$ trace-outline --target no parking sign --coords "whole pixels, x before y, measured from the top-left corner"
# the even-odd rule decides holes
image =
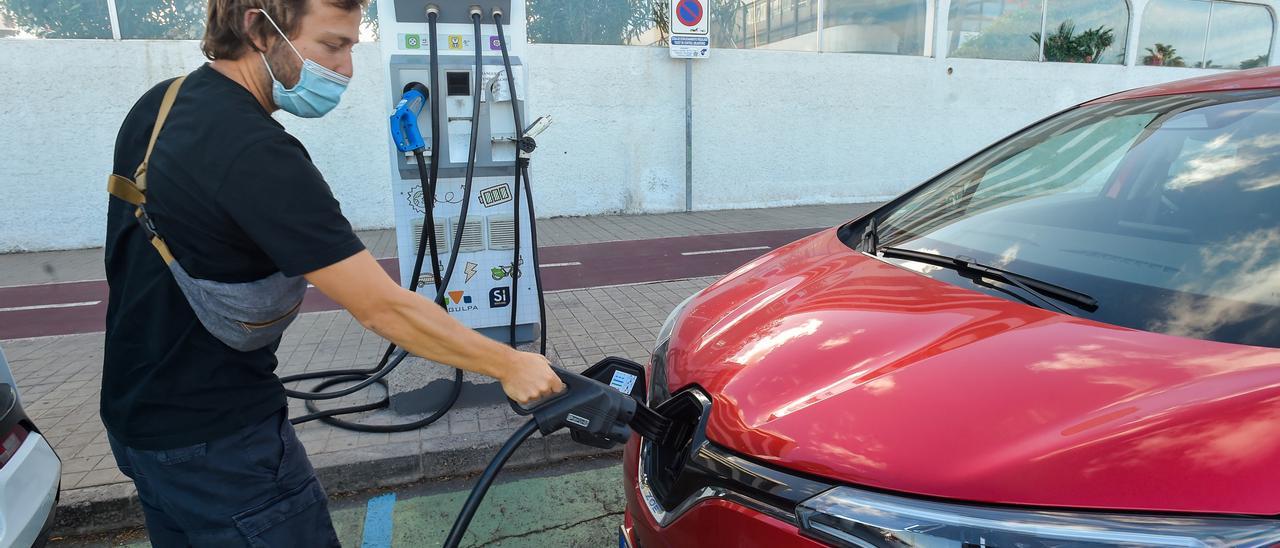
[[[671,0],[670,20],[671,34],[683,34],[708,35],[709,17],[704,0]]]
[[[709,24],[710,18],[706,8],[705,0],[671,0],[669,15],[670,28],[671,34],[669,38],[670,52],[672,58],[689,59],[700,59],[709,57],[710,47]]]

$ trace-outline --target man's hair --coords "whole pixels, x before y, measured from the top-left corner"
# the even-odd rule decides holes
[[[308,3],[313,1],[326,3],[342,9],[351,10],[362,9],[369,0],[209,0],[207,26],[202,42],[202,50],[205,56],[212,60],[225,59],[234,60],[255,49],[252,38],[262,40],[278,35],[266,18],[259,17],[251,28],[245,29],[242,24],[245,12],[255,9],[264,9],[288,37],[294,35],[300,22],[307,11]]]

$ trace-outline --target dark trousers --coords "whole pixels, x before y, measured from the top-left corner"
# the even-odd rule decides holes
[[[108,439],[119,469],[134,481],[142,505],[152,546],[159,548],[195,546],[310,547],[339,546],[329,515],[326,495],[283,409],[267,419],[224,438],[184,448],[156,451],[131,449],[109,435]]]

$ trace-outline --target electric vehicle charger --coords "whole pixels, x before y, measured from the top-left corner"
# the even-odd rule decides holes
[[[429,103],[431,108],[433,156],[440,148],[440,94],[430,92],[439,89],[437,25],[440,8],[429,4],[427,11],[430,51],[430,89],[415,81],[405,86],[401,100],[391,116],[391,132],[398,149],[415,155],[423,197],[431,197],[424,210],[425,217],[409,285],[409,291],[417,291],[425,257],[429,250],[437,305],[445,307],[444,296],[455,269],[471,196],[475,170],[478,133],[476,124],[472,125],[469,153],[460,218],[443,278],[439,274],[438,244],[435,235],[434,207],[438,178],[439,162],[432,160],[427,174],[423,140],[417,122],[423,106]],[[344,429],[366,432],[400,432],[422,428],[437,421],[457,403],[463,383],[463,371],[456,370],[447,396],[429,417],[403,424],[371,425],[341,420],[337,416],[364,412],[389,407],[390,391],[385,378],[409,356],[390,343],[377,366],[369,369],[349,369],[307,373],[281,378],[284,383],[325,378],[309,391],[286,390],[287,396],[304,400],[309,414],[291,419],[293,425],[316,420]],[[530,186],[529,157],[537,145],[531,134],[540,133],[550,122],[540,117],[529,129],[524,126],[504,31],[502,10],[494,9],[492,14],[497,29],[516,130],[517,166],[514,177],[514,244],[511,293],[512,297],[509,344],[514,347],[518,296],[517,282],[521,274],[520,212],[522,179],[532,247],[532,261],[539,309],[540,353],[546,356],[547,332],[545,300],[539,260],[536,215]],[[385,394],[378,402],[320,411],[315,401],[346,397],[374,384],[380,385]],[[476,44],[480,43],[482,14],[477,6],[470,10]],[[476,84],[472,99],[472,121],[479,118],[480,86]],[[483,62],[480,49],[476,48],[474,67],[479,75]],[[333,392],[322,392],[327,388],[349,382],[358,384]]]
[[[317,419],[337,427],[362,432],[398,432],[419,429],[435,422],[451,409],[460,395],[463,382],[462,369],[456,370],[449,394],[444,402],[428,417],[407,423],[382,425],[360,424],[336,418],[337,416],[375,410],[390,406],[390,392],[385,378],[408,357],[408,352],[403,350],[392,360],[397,348],[394,343],[389,345],[378,365],[370,369],[334,370],[301,374],[281,378],[284,383],[325,378],[308,392],[286,389],[286,395],[304,400],[309,414],[291,419],[293,425]],[[411,148],[415,156],[424,198],[430,198],[424,213],[427,217],[415,259],[415,265],[409,284],[409,291],[417,291],[427,247],[431,252],[433,281],[436,291],[435,303],[444,307],[444,294],[455,270],[473,186],[478,128],[473,124],[470,136],[471,145],[464,188],[464,200],[448,266],[441,277],[438,270],[439,262],[432,215],[438,174],[438,162],[432,160],[429,174],[425,173],[426,163],[421,136],[417,129],[416,118],[423,104],[429,99],[431,104],[433,154],[439,150],[439,94],[410,83],[392,118],[392,131],[399,145],[404,144]],[[351,395],[376,383],[384,390],[384,397],[374,403],[320,411],[315,402]],[[427,12],[431,53],[430,57],[432,89],[438,90],[438,53],[437,32],[438,10],[429,8]],[[471,13],[477,44],[481,37],[481,12],[473,9]],[[480,106],[480,87],[474,86],[472,119],[478,119]],[[358,382],[353,386],[333,392],[321,392],[326,388],[348,382]],[[477,47],[475,58],[477,73],[483,62],[480,51]]]
[[[553,368],[566,387],[564,391],[527,408],[510,401],[512,408],[519,414],[533,417],[512,435],[498,452],[477,481],[450,531],[444,546],[450,548],[459,546],[463,536],[498,473],[516,450],[536,431],[546,436],[567,427],[575,441],[596,447],[609,448],[626,442],[633,432],[656,443],[663,444],[672,425],[672,421],[644,405],[646,381],[643,366],[623,358],[610,357],[596,364],[580,375],[557,368]]]

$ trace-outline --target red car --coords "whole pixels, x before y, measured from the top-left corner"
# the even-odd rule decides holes
[[[630,442],[624,464],[628,506],[620,541],[623,546],[856,546],[860,547],[1273,546],[1280,542],[1280,144],[1280,69],[1264,69],[1191,80],[1108,96],[1057,114],[993,146],[858,220],[788,245],[744,266],[677,307],[663,328],[650,363],[650,402],[680,426],[664,442]]]

